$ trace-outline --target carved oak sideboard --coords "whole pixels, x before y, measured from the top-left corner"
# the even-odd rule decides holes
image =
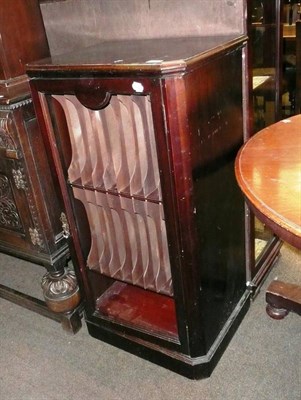
[[[80,319],[77,314],[72,312],[79,302],[79,290],[74,273],[65,268],[69,257],[69,251],[66,239],[66,223],[59,195],[56,188],[57,184],[50,168],[33,107],[28,80],[25,70],[25,63],[50,55],[38,0],[0,0],[0,32],[1,36],[0,47],[0,251],[43,265],[48,271],[43,279],[43,292],[48,309],[43,302],[4,286],[0,285],[0,296],[62,322],[67,330],[76,331],[80,326]],[[56,312],[70,312],[67,316]]]

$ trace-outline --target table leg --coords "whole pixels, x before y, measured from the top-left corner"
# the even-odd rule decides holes
[[[287,283],[277,280],[273,280],[267,289],[266,294],[267,307],[266,309],[269,316],[275,319],[282,319],[291,311],[301,315],[301,286],[294,284]]]

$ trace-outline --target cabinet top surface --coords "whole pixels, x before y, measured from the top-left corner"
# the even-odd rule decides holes
[[[55,56],[35,62],[31,63],[27,66],[27,72],[31,77],[38,76],[43,76],[43,73],[56,72],[64,72],[64,74],[83,71],[98,71],[107,72],[111,74],[119,71],[158,72],[179,72],[184,70],[189,66],[201,61],[222,51],[226,51],[245,41],[245,36],[233,36],[226,36],[188,37],[159,39],[128,40],[120,41],[104,41],[94,46],[83,48],[75,52]]]

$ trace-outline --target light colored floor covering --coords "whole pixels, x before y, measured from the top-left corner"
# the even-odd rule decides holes
[[[281,321],[272,320],[265,313],[264,289],[256,299],[210,378],[199,381],[191,381],[174,373],[90,337],[84,325],[76,336],[68,336],[57,323],[0,298],[0,400],[177,400],[301,400],[301,317],[290,313],[287,318]],[[42,268],[0,253],[0,282],[20,290],[25,286],[31,294],[40,295],[39,278],[44,272]],[[281,257],[265,283],[264,288],[275,275],[290,282],[301,282],[301,253],[287,246],[283,246]]]

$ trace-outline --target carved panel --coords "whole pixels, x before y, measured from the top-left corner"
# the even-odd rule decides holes
[[[8,176],[12,179],[11,183],[14,188],[10,187],[10,181],[4,174],[1,183],[2,188],[0,208],[1,218],[0,225],[8,229],[16,230],[24,232],[24,228],[21,224],[20,216],[29,211],[30,219],[32,222],[31,226],[26,229],[31,241],[33,245],[45,250],[45,245],[40,224],[36,203],[28,179],[26,164],[22,161],[23,155],[18,143],[18,137],[24,132],[18,130],[19,112],[22,111],[22,119],[26,111],[23,107],[32,102],[30,98],[25,100],[6,106],[0,106],[0,144],[1,158],[6,165],[5,169],[8,171]],[[13,190],[24,191],[25,197],[18,206],[19,214],[17,211],[17,206],[14,200],[13,194]],[[9,189],[9,196],[6,188],[7,184]]]
[[[0,116],[0,148],[4,148],[10,150],[17,150],[17,147],[12,136],[11,135],[9,127],[9,124],[11,124],[11,119],[9,114],[11,113],[7,112],[4,112],[6,113],[2,113],[1,112],[2,116]]]
[[[0,173],[0,227],[11,229],[18,231],[23,232],[23,228],[21,220],[14,200],[13,195],[8,178],[4,175]]]
[[[6,105],[1,105],[0,108],[0,148],[16,152],[19,159],[21,155],[21,151],[18,147],[18,145],[13,135],[16,133],[16,129],[14,117],[14,111],[23,107],[33,102],[31,99],[26,99],[12,104]]]

